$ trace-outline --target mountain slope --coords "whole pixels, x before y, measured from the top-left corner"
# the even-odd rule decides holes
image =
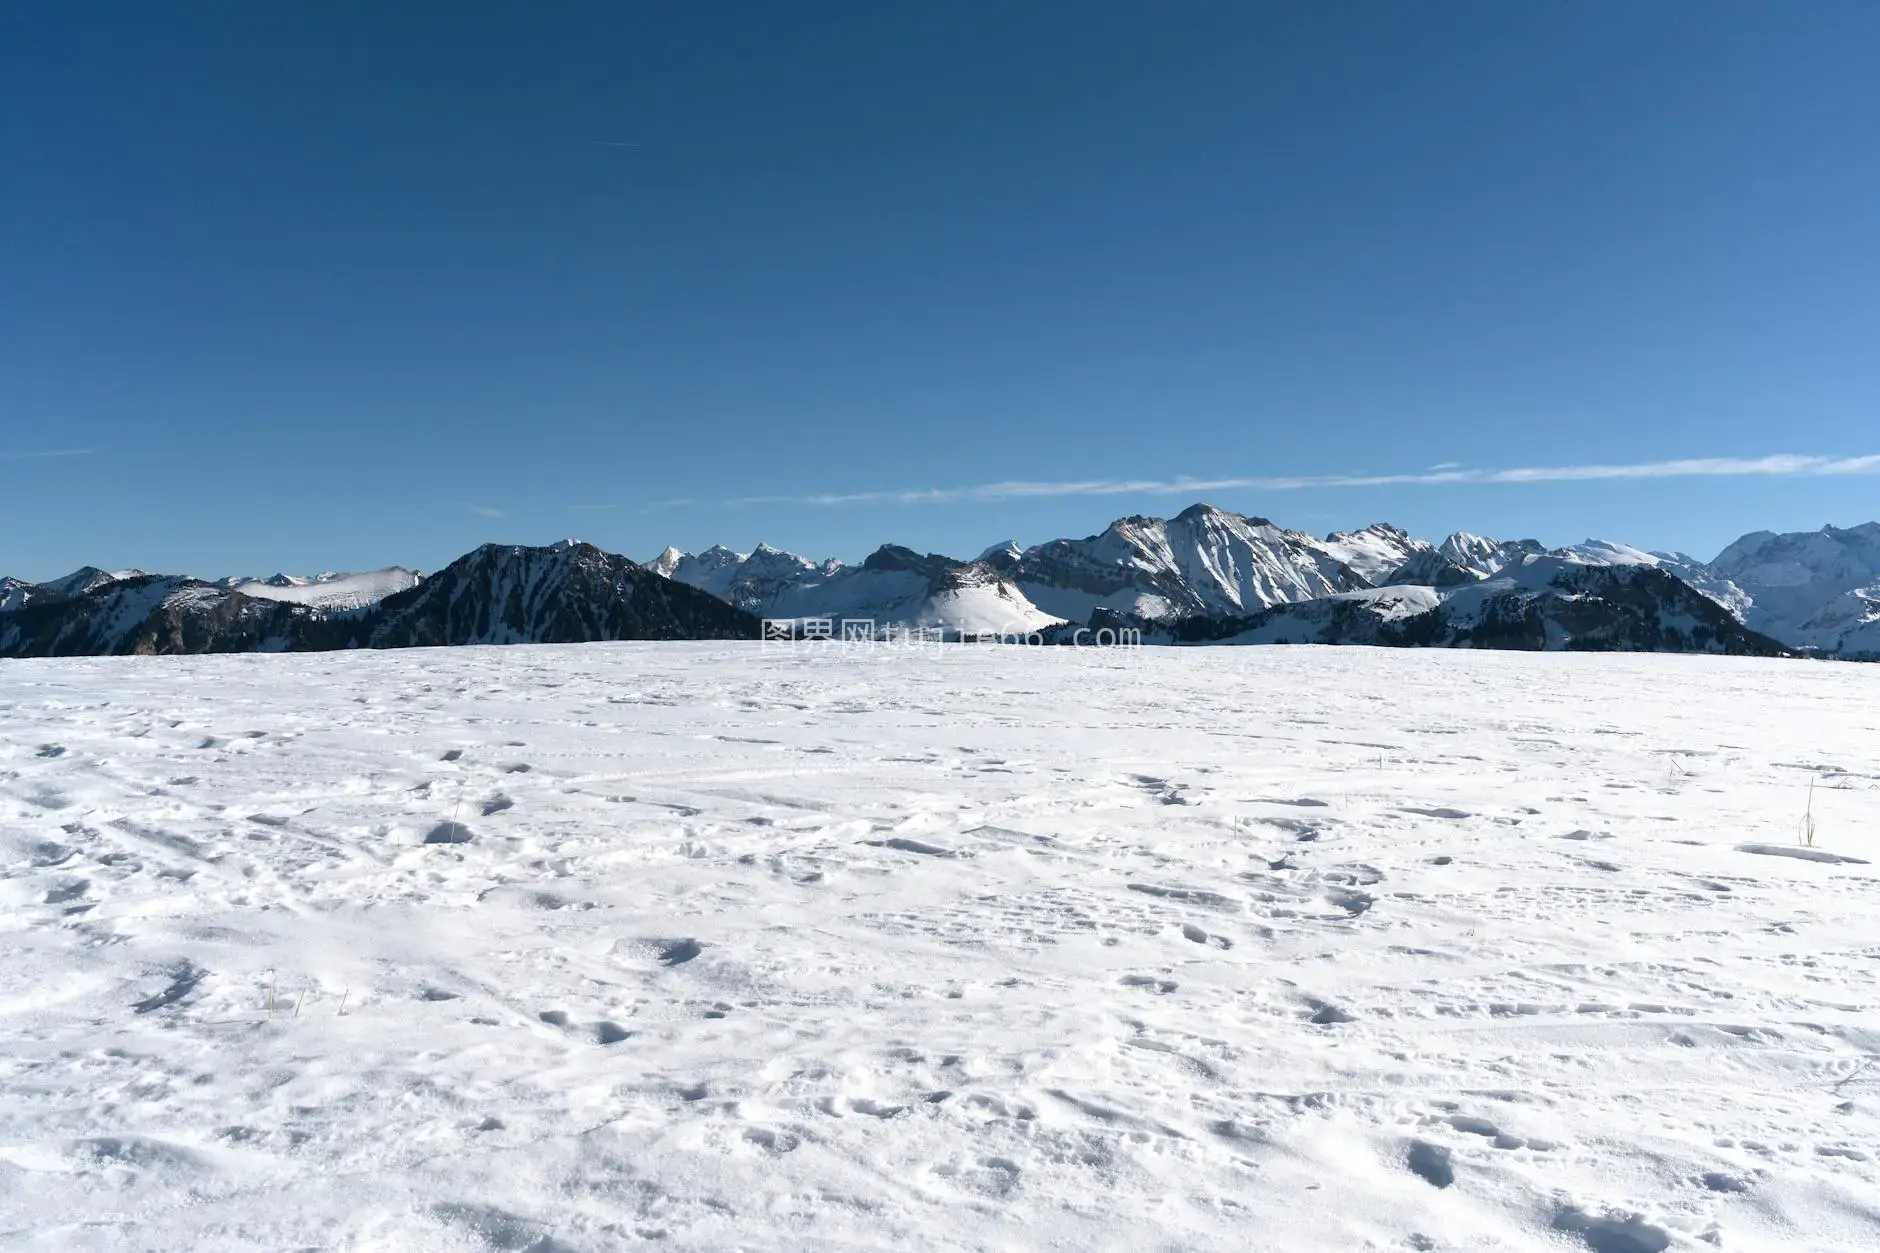
[[[1449,587],[1403,586],[1366,590],[1271,609],[1237,619],[1195,619],[1175,624],[1170,638],[1177,643],[1306,643],[1489,648],[1546,651],[1700,652],[1774,656],[1784,652],[1781,644],[1746,628],[1721,605],[1672,574],[1651,564],[1597,565],[1557,555],[1530,556],[1488,578]]]
[[[398,565],[377,570],[353,573],[328,573],[309,578],[277,574],[266,579],[237,578],[223,581],[223,585],[253,598],[305,605],[329,611],[356,610],[378,602],[388,596],[416,586],[422,578],[415,572]]]
[[[0,657],[28,657],[266,651],[335,645],[320,615],[303,607],[256,599],[199,580],[170,576],[141,575],[99,582],[76,595],[52,597],[0,616]]]
[[[1538,541],[1530,539],[1507,541],[1494,540],[1466,532],[1455,532],[1445,538],[1436,550],[1458,566],[1486,577],[1492,575],[1511,562],[1547,551]]]
[[[41,585],[10,577],[0,577],[0,613],[16,611],[34,602],[61,596]]]
[[[36,586],[61,595],[72,596],[81,595],[116,582],[147,577],[146,572],[134,569],[116,572],[109,572],[97,567],[88,565],[60,578],[46,581]]]
[[[359,645],[377,648],[479,644],[557,643],[645,639],[757,639],[758,619],[710,594],[661,576],[624,557],[604,552],[590,544],[569,541],[545,547],[485,544],[408,590],[388,597],[359,623],[353,638]]]
[[[833,559],[821,563],[762,543],[748,555],[717,545],[695,556],[669,546],[647,567],[668,578],[700,589],[754,613],[763,614],[780,595],[791,589],[818,584],[843,569],[842,563]]]
[[[858,566],[841,568],[820,582],[787,587],[765,605],[762,616],[781,619],[828,618],[839,621],[872,621],[878,631],[894,626],[980,634],[1024,634],[1055,623],[1057,619],[1035,606],[1013,582],[986,562],[961,562],[938,554],[919,554],[905,547],[884,545]]]
[[[1360,530],[1332,533],[1319,543],[1319,548],[1344,564],[1372,585],[1380,586],[1392,580],[1392,576],[1412,557],[1434,550],[1428,541],[1413,537],[1399,527],[1386,523],[1374,523]]]
[[[1880,628],[1874,625],[1875,607],[1880,601],[1880,523],[1869,523],[1845,529],[1825,525],[1820,531],[1779,534],[1766,531],[1749,533],[1730,545],[1706,568],[1712,575],[1732,581],[1748,602],[1742,614],[1746,624],[1797,647],[1865,657],[1880,651]]]
[[[1704,563],[1682,553],[1649,552],[1621,543],[1596,539],[1589,539],[1581,543],[1552,551],[1593,565],[1650,565],[1663,569],[1696,588],[1741,619],[1750,602],[1750,597],[1730,579],[1719,574]]]
[[[999,556],[967,563],[937,554],[920,554],[898,545],[884,545],[857,567],[832,560],[820,563],[762,544],[746,556],[718,545],[695,556],[670,547],[648,567],[674,580],[701,589],[764,618],[795,620],[828,618],[833,622],[873,623],[877,633],[894,628],[938,628],[949,632],[1022,634],[1057,621],[1029,601],[1001,570]]]
[[[1272,604],[1313,598],[1369,586],[1368,582],[1312,535],[1283,529],[1262,518],[1251,518],[1198,503],[1170,520],[1136,515],[1118,520],[1100,534],[1081,540],[1059,539],[1024,550],[1012,574],[1020,590],[1043,611],[1072,622],[1087,622],[1101,608],[1153,622],[1189,616],[1245,613]]]

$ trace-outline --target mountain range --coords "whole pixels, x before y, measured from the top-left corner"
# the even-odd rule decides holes
[[[1500,540],[1460,532],[1433,543],[1384,523],[1321,537],[1199,503],[1170,518],[1128,516],[1085,538],[994,545],[968,561],[885,544],[859,564],[813,560],[762,544],[746,554],[718,546],[693,555],[669,548],[644,565],[574,540],[543,547],[484,545],[428,577],[401,567],[359,573],[210,580],[88,567],[44,584],[0,578],[0,657],[341,649],[641,639],[755,639],[762,619],[845,623],[838,636],[922,628],[957,635],[1079,642],[1103,626],[1162,644],[1281,643],[1800,654],[1880,660],[1880,523],[1786,534],[1759,531],[1743,536],[1712,561],[1596,540],[1552,550],[1531,539]]]
[[[49,584],[0,583],[0,602],[13,607],[0,614],[0,657],[318,650],[644,639],[752,639],[759,633],[758,619],[710,594],[663,577],[628,559],[573,540],[543,547],[486,544],[426,578],[400,568],[321,580],[211,581],[130,571],[114,575],[83,571]],[[374,590],[397,587],[371,600],[363,599]]]

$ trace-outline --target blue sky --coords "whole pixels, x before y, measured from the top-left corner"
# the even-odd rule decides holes
[[[0,22],[0,573],[46,578],[86,562],[214,575],[442,563],[480,542],[582,537],[634,556],[721,541],[856,558],[886,539],[966,556],[997,540],[1088,534],[1127,512],[1174,513],[1197,498],[1317,532],[1386,518],[1433,537],[1457,528],[1568,543],[1592,534],[1708,556],[1742,531],[1844,525],[1880,516],[1880,446],[1880,74],[1880,5],[1416,3],[478,5],[14,5]]]

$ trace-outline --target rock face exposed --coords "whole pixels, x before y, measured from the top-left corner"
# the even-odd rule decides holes
[[[476,644],[553,643],[648,639],[757,639],[759,624],[754,616],[705,592],[665,579],[630,560],[585,543],[566,542],[546,547],[483,545],[409,590],[388,597],[358,622],[350,642],[376,648]]]

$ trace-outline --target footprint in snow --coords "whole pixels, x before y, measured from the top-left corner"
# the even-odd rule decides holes
[[[455,821],[445,821],[437,824],[424,837],[423,843],[427,845],[442,844],[464,844],[471,841],[472,834],[469,828]]]
[[[1439,1189],[1447,1188],[1453,1184],[1455,1178],[1451,1152],[1448,1148],[1419,1140],[1412,1140],[1407,1151],[1407,1165],[1412,1172]]]
[[[1212,935],[1194,924],[1184,923],[1181,928],[1184,938],[1196,944],[1209,945],[1225,950],[1232,948],[1232,941],[1224,936]]]
[[[661,964],[669,967],[683,964],[691,961],[700,955],[703,946],[696,939],[683,938],[658,942],[658,959]]]
[[[1375,898],[1369,894],[1361,891],[1347,890],[1328,893],[1326,899],[1332,905],[1345,911],[1352,918],[1359,917],[1368,911],[1375,902]]]
[[[743,1130],[742,1139],[769,1153],[780,1155],[795,1150],[800,1144],[798,1137],[787,1132],[778,1132],[767,1128],[751,1127]]]
[[[958,856],[955,851],[904,837],[893,837],[883,840],[868,840],[862,842],[868,846],[888,848],[921,855],[950,858]]]
[[[1566,1206],[1556,1214],[1552,1224],[1555,1230],[1579,1235],[1595,1253],[1660,1253],[1670,1247],[1669,1233],[1635,1213],[1611,1213],[1601,1216],[1592,1215],[1576,1206]]]
[[[1168,995],[1178,990],[1178,984],[1174,981],[1147,976],[1135,975],[1127,975],[1118,980],[1122,986],[1150,990],[1159,995]]]
[[[1737,845],[1737,851],[1752,854],[1790,858],[1828,864],[1843,864],[1866,865],[1871,863],[1859,858],[1833,853],[1823,849],[1799,845],[1752,844]]]

